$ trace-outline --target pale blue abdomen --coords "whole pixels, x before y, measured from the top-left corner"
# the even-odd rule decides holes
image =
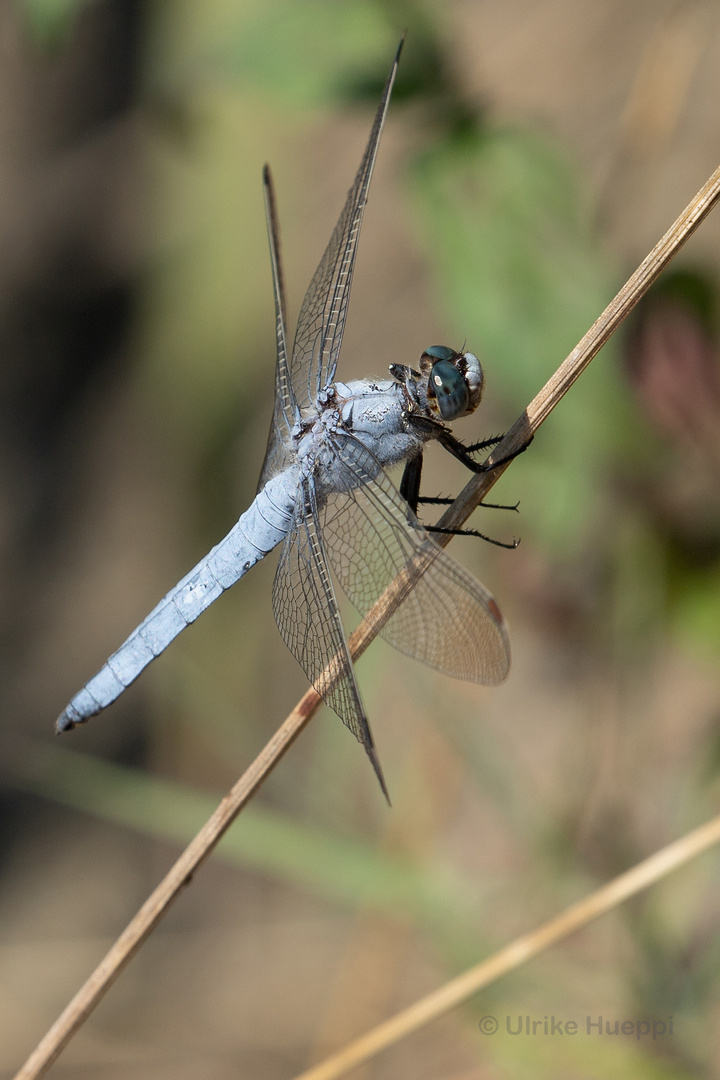
[[[191,623],[248,570],[284,539],[292,523],[298,471],[293,467],[269,481],[226,537],[172,589],[74,698],[57,720],[56,731],[65,731],[97,714],[114,701],[154,658],[162,652],[183,629]]]

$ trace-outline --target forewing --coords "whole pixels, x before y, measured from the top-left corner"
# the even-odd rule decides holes
[[[361,164],[329,243],[304,298],[296,331],[291,368],[292,387],[301,410],[313,406],[319,392],[333,380],[343,335],[361,223],[378,147],[397,70],[402,44],[401,40],[386,84]]]
[[[266,165],[263,172],[263,183],[276,315],[276,342],[277,354],[273,418],[269,434],[265,457],[258,486],[259,492],[270,478],[292,462],[290,431],[299,414],[291,386],[287,350],[285,290],[281,258],[279,228],[274,188],[270,167]]]
[[[315,501],[309,482],[304,479],[300,485],[295,523],[284,542],[273,588],[273,609],[279,630],[288,647],[300,664],[317,692],[336,713],[364,747],[387,799],[388,795],[366,715],[359,693],[335,595],[322,539],[318,531]]]
[[[365,616],[399,574],[404,574],[406,598],[378,632],[400,651],[454,677],[494,686],[504,681],[510,666],[509,640],[503,618],[490,592],[430,538],[372,454],[352,435],[340,434],[333,436],[336,454],[349,480],[343,492],[329,495],[319,515],[329,560],[345,593],[359,612]]]

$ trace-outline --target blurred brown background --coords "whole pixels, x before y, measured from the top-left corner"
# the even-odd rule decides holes
[[[161,596],[225,533],[254,495],[270,415],[274,358],[272,295],[260,182],[263,161],[274,165],[292,320],[356,169],[400,30],[409,32],[364,226],[340,373],[382,375],[391,361],[413,363],[429,343],[467,344],[486,364],[487,393],[480,413],[456,429],[467,442],[506,429],[720,161],[720,10],[712,3],[493,0],[427,3],[94,0],[5,0],[0,6],[0,784],[0,1071],[11,1076],[221,796],[251,760],[306,687],[274,626],[270,601],[275,557],[269,557],[187,631],[106,714],[61,741],[51,736],[53,718]],[[513,671],[500,690],[455,683],[375,644],[357,669],[395,807],[387,810],[362,751],[331,712],[322,711],[54,1068],[62,1077],[286,1078],[716,812],[720,763],[720,367],[717,354],[718,212],[697,232],[622,336],[605,349],[493,493],[522,513],[478,512],[477,527],[501,539],[523,537],[514,553],[459,539],[451,550],[494,591],[512,627]],[[369,1065],[365,1077],[718,1077],[719,858],[710,854]],[[672,1037],[512,1037],[503,1023],[518,1016],[673,1021]],[[456,493],[464,470],[431,450],[425,482],[429,494]],[[477,1030],[487,1013],[502,1024],[493,1038]]]

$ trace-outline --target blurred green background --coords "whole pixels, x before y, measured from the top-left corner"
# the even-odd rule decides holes
[[[48,0],[9,0],[0,6],[0,711],[0,1071],[12,1074],[222,795],[254,757],[306,687],[274,625],[270,601],[276,556],[269,557],[181,637],[105,715],[61,741],[51,736],[53,718],[161,596],[226,532],[254,496],[272,407],[273,311],[260,175],[270,160],[277,189],[292,324],[357,167],[400,31],[408,35],[366,214],[340,370],[343,376],[384,374],[390,362],[414,363],[429,343],[466,344],[485,362],[487,392],[480,412],[455,429],[467,442],[506,430],[719,162],[720,12],[713,3],[466,0],[459,2]],[[596,360],[492,494],[521,512],[478,511],[477,527],[500,539],[523,538],[516,552],[458,539],[450,550],[491,588],[511,624],[514,666],[504,687],[490,690],[451,681],[375,643],[357,669],[394,805],[387,810],[362,751],[332,713],[322,710],[54,1068],[65,1077],[288,1077],[716,812],[720,787],[720,371],[717,315],[720,218],[709,218],[625,329]],[[719,863],[712,853],[367,1066],[367,1078],[720,1077]],[[673,1021],[672,1037],[512,1037],[503,1022],[518,1016]],[[430,494],[456,493],[467,477],[440,449],[429,451],[424,484]],[[502,1022],[493,1038],[477,1030],[487,1013]]]

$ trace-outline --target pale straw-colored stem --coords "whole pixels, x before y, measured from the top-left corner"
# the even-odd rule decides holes
[[[653,855],[569,907],[534,931],[515,939],[512,943],[370,1031],[321,1063],[297,1076],[294,1080],[333,1080],[446,1013],[501,977],[648,887],[720,842],[720,817],[716,817]]]
[[[244,773],[130,923],[18,1072],[15,1080],[34,1080],[47,1070],[163,916],[168,907],[197,870],[241,810],[314,714],[321,700],[313,689],[307,692],[248,769]],[[496,461],[522,449],[594,356],[720,198],[720,169],[717,170],[686,208],[498,445],[492,456]],[[389,587],[348,641],[353,658],[359,657],[407,593],[408,580],[406,570]],[[493,471],[474,476],[438,523],[445,528],[460,528],[505,469],[506,464]],[[444,546],[450,537],[439,533],[436,540]],[[323,679],[323,685],[332,685],[332,672]],[[329,670],[336,671],[331,660]]]

